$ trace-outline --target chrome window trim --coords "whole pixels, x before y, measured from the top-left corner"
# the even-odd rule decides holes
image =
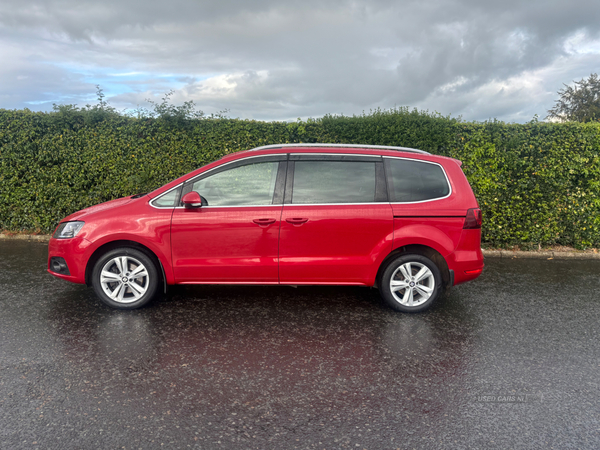
[[[295,207],[316,206],[353,206],[376,205],[389,205],[389,202],[367,202],[363,203],[295,203],[283,204],[287,207],[292,207],[297,206]]]
[[[175,189],[181,187],[186,183],[193,182],[198,178],[205,175],[210,173],[213,171],[227,166],[227,165],[251,159],[265,157],[273,156],[277,156],[277,154],[272,155],[261,155],[251,156],[244,158],[234,160],[214,167],[204,172],[179,184],[165,192],[156,197],[150,201],[150,206],[156,209],[170,209],[185,208],[183,207],[161,207],[153,205],[153,202],[158,199]],[[271,206],[277,206],[276,204]]]
[[[381,155],[346,154],[338,153],[290,153],[289,156],[302,156],[306,155],[311,156],[342,156],[367,157],[369,161],[337,161],[333,160],[313,161],[316,162],[350,162],[375,164],[383,162]],[[348,203],[293,203],[293,196],[291,203],[284,203],[285,206],[298,206],[307,205],[322,206],[345,205],[358,205],[381,204],[389,204],[389,202],[368,202],[358,203],[354,202]],[[291,161],[295,163],[310,162],[308,158],[307,160],[297,160]],[[377,183],[375,177],[375,188],[376,190]],[[411,158],[402,158],[406,160]]]
[[[207,171],[200,174],[183,182],[182,184],[189,183],[194,183],[198,178],[203,177],[208,174],[215,170],[220,169],[227,166],[231,164],[237,163],[251,159],[258,158],[267,158],[273,156],[279,156],[283,155],[285,156],[288,154],[272,154],[251,156],[234,160],[217,166],[212,168]],[[276,162],[285,161],[285,159],[280,159],[282,160],[266,161],[267,162]]]
[[[149,202],[150,206],[156,209],[172,209],[176,207],[160,207],[153,204],[155,201],[161,198],[165,195],[166,195],[172,191],[179,188],[184,184],[182,182],[174,187],[154,198]]]
[[[451,196],[453,192],[452,186],[444,168],[441,164],[434,162],[430,161],[416,160],[411,158],[401,157],[387,156],[383,156],[383,158],[394,159],[399,159],[418,162],[423,163],[436,165],[440,167],[445,178],[447,184],[449,188],[449,192],[446,196],[442,197],[438,197],[431,199],[417,201],[407,202],[388,202],[393,205],[413,204],[424,203],[441,200],[445,199]],[[388,196],[392,195],[388,192]],[[387,173],[386,178],[387,180]]]
[[[305,204],[288,204],[266,205],[234,205],[212,206],[203,206],[196,209],[226,208],[246,208],[269,207],[286,207],[295,206],[299,207],[310,206],[353,206],[376,205],[389,205],[391,202],[370,202],[366,203],[323,203],[315,204],[317,203]],[[169,209],[185,209],[185,207],[178,206],[180,207],[172,207]]]
[[[374,160],[381,160],[382,155],[374,155],[339,153],[326,153],[328,152],[320,153],[313,152],[309,153],[295,153],[293,152],[288,154],[290,156],[305,156],[309,158],[312,156],[329,156],[336,157],[340,156],[357,157],[362,157]],[[369,162],[371,161],[356,161],[340,160],[339,162]],[[329,162],[337,162],[333,159],[331,160],[323,160]],[[294,160],[294,162],[301,162],[304,160]],[[411,159],[409,158],[401,158],[404,159]]]
[[[351,154],[339,153],[287,153],[290,155],[317,155],[350,156],[364,156],[376,158],[380,158],[399,159],[436,165],[440,167],[448,185],[449,189],[448,195],[432,199],[409,202],[379,202],[357,203],[294,203],[284,204],[280,206],[325,206],[346,205],[397,204],[395,205],[423,203],[442,200],[451,196],[453,192],[452,185],[443,166],[438,163],[430,161],[418,160],[411,158],[397,156],[377,155]],[[207,171],[202,173],[179,184],[161,194],[150,201],[150,206],[156,209],[186,209],[181,206],[171,207],[160,207],[153,205],[154,201],[186,183],[192,182],[197,178],[208,174],[214,170],[225,167],[230,164],[251,159],[272,156],[270,155],[256,155],[234,160],[212,168]],[[244,207],[256,207],[279,206],[281,205],[232,205],[228,206],[204,206],[201,208],[221,208]],[[295,146],[306,145],[304,144],[288,144]],[[268,147],[281,148],[281,146],[265,146]],[[339,146],[344,147],[340,143]]]

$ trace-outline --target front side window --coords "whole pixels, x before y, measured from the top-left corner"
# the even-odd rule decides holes
[[[263,162],[261,163],[249,164],[237,167],[214,174],[193,182],[191,190],[195,191],[207,200],[209,206],[231,206],[260,205],[271,205],[273,200],[279,163],[275,162]]]
[[[341,161],[295,161],[292,201],[293,204],[346,203],[369,203],[375,201],[376,181],[376,175],[375,162]]]
[[[450,188],[445,175],[441,167],[437,164],[401,159],[386,158],[385,160],[389,189],[392,202],[412,202],[423,201],[446,197],[450,192]]]

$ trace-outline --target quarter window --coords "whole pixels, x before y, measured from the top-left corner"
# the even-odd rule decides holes
[[[176,203],[179,198],[180,190],[181,192],[181,187],[172,190],[162,195],[154,200],[151,204],[157,207],[175,207]]]
[[[338,203],[367,203],[375,201],[375,193],[376,179],[374,162],[340,161],[295,161],[292,204]]]
[[[275,162],[264,162],[240,166],[211,175],[194,182],[191,189],[197,192],[207,200],[209,206],[272,205],[279,163]]]
[[[412,202],[430,200],[445,197],[451,192],[445,175],[442,169],[439,165],[430,163],[400,159],[385,158],[386,170],[390,194],[392,202]]]

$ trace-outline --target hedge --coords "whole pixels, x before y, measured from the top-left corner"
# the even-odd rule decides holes
[[[483,242],[491,246],[544,246],[557,244],[584,248],[600,246],[600,124],[546,123],[535,121],[525,124],[508,124],[496,121],[469,123],[435,114],[402,108],[375,111],[359,116],[331,116],[294,122],[265,122],[215,117],[180,120],[146,117],[136,118],[88,110],[86,114],[66,108],[49,113],[32,112],[28,110],[0,110],[0,230],[51,232],[61,218],[79,209],[108,200],[150,190],[226,154],[267,144],[313,142],[358,143],[413,147],[459,159],[480,203],[484,216]]]

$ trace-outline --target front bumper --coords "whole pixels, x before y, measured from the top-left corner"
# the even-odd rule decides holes
[[[59,278],[67,280],[76,283],[85,284],[85,275],[86,265],[89,257],[88,250],[91,243],[84,238],[76,237],[69,239],[59,239],[51,238],[49,243],[48,266],[47,270],[51,274]],[[52,263],[52,258],[63,258],[68,270],[63,273],[58,273],[53,270]]]

